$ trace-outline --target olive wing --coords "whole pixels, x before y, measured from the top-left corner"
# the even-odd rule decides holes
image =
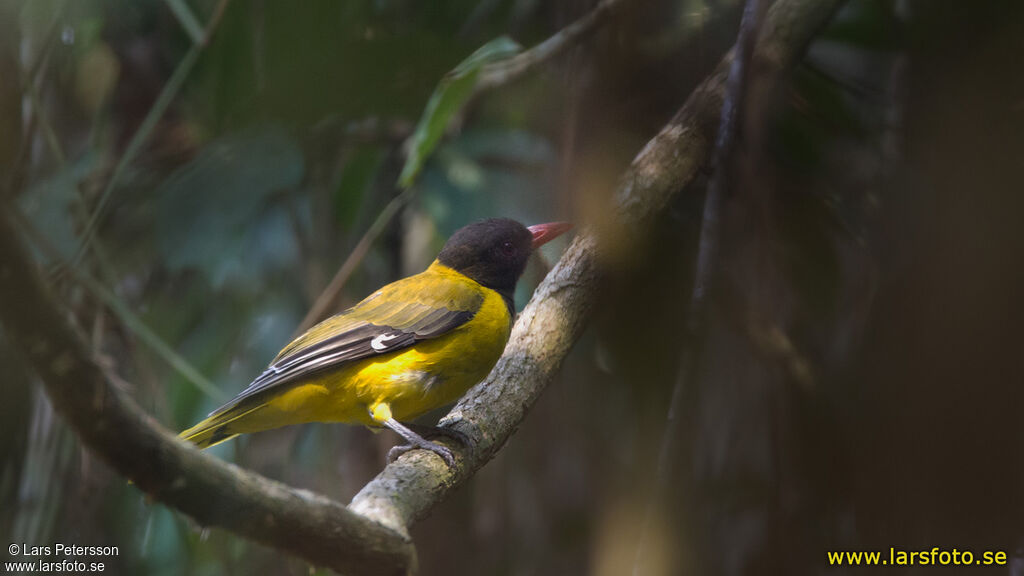
[[[336,368],[343,364],[407,348],[422,340],[439,337],[471,320],[483,303],[484,295],[475,283],[458,281],[447,277],[423,273],[385,286],[355,306],[314,326],[285,347],[263,373],[231,401],[210,415],[216,415],[267,391],[289,386],[325,370]]]

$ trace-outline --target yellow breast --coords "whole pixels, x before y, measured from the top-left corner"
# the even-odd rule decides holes
[[[388,403],[395,418],[408,421],[431,410],[454,402],[472,386],[486,377],[500,356],[509,338],[512,318],[502,297],[495,291],[483,288],[484,297],[480,308],[471,320],[442,336],[421,341],[406,349],[355,362],[311,379],[308,383],[296,387],[271,402],[276,409],[293,414],[304,413],[303,421],[326,421],[372,424],[367,408],[382,401]],[[429,272],[453,277],[446,280],[473,283],[474,290],[482,290],[473,281],[437,263],[429,268]]]

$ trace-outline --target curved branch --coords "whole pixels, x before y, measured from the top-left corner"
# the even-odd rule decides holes
[[[568,48],[588,37],[603,25],[614,12],[626,4],[628,0],[602,0],[591,11],[539,44],[513,58],[484,67],[478,80],[474,92],[478,94],[519,79],[558,55]]]
[[[152,497],[190,515],[203,525],[220,526],[334,570],[362,574],[407,574],[415,568],[415,551],[409,538],[358,515],[326,497],[288,487],[209,456],[176,439],[107,381],[103,371],[93,360],[88,347],[48,291],[35,264],[31,261],[11,226],[9,214],[0,219],[0,315],[11,334],[40,377],[56,410],[74,427],[82,441],[110,465]]]
[[[554,375],[581,332],[594,301],[602,251],[593,233],[585,230],[574,242],[539,287],[516,323],[504,354],[487,379],[473,388],[441,422],[473,439],[476,448],[470,453],[462,452],[456,466],[448,470],[438,458],[421,451],[411,452],[389,465],[356,495],[349,508],[402,533],[486,463],[511,436]],[[627,234],[636,234],[682,189],[694,181],[700,169],[706,165],[714,145],[732,55],[731,51],[662,130],[640,151],[621,181],[615,198],[618,221]],[[782,71],[792,68],[815,33],[827,22],[842,0],[779,0],[768,13],[750,63],[762,72]]]

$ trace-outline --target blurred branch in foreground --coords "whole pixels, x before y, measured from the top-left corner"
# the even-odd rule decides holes
[[[188,448],[159,427],[134,402],[110,385],[85,344],[51,296],[6,218],[0,224],[0,315],[41,379],[57,411],[72,424],[84,443],[149,495],[195,517],[201,524],[222,526],[320,565],[349,574],[401,574],[416,571],[415,549],[407,534],[408,527],[467,479],[502,447],[550,380],[583,329],[594,299],[599,266],[598,241],[591,232],[579,236],[540,286],[514,328],[510,343],[494,371],[455,407],[443,423],[469,436],[476,443],[472,453],[461,452],[456,466],[448,470],[440,460],[418,450],[401,457],[364,488],[348,508],[323,497],[276,483]],[[713,146],[730,58],[726,57],[713,74],[699,86],[669,123],[641,151],[622,180],[615,200],[619,226],[639,232],[706,165]],[[808,41],[830,16],[840,0],[780,0],[769,13],[754,57],[771,68],[787,69],[796,63]]]
[[[676,440],[679,435],[679,415],[685,386],[695,366],[696,350],[707,310],[708,295],[718,266],[722,208],[734,180],[733,173],[734,146],[742,119],[739,114],[745,95],[749,65],[761,14],[757,0],[746,0],[734,51],[726,80],[725,99],[722,104],[711,166],[714,171],[705,196],[694,278],[687,317],[686,336],[680,362],[679,372],[670,399],[655,471],[655,487],[649,497],[633,569],[634,576],[644,574],[652,520],[670,484],[669,479],[672,460],[677,451]]]

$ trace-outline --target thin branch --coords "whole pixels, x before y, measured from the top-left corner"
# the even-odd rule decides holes
[[[742,106],[746,83],[747,65],[752,55],[758,7],[758,0],[746,0],[736,46],[726,82],[726,96],[722,106],[712,167],[714,171],[705,199],[694,283],[689,315],[690,333],[693,337],[700,328],[710,285],[713,280],[720,240],[720,220],[721,210],[731,182],[731,162],[736,137],[738,109]]]
[[[35,129],[42,124],[39,114],[42,105],[37,102],[38,98],[33,90],[55,45],[61,17],[66,6],[66,1],[59,5],[55,11],[55,15],[43,37],[39,52],[26,70],[19,67],[22,86],[30,89],[29,95],[36,96],[33,100],[15,161],[12,168],[10,177],[7,183],[9,195],[13,196],[21,190],[30,167],[32,143],[35,137]],[[48,145],[53,146],[52,141]]]
[[[325,289],[320,294],[295,331],[296,336],[304,332],[323,317],[335,304],[349,278],[365,257],[376,239],[411,197],[415,188],[410,186],[390,200],[361,238]]]
[[[165,0],[165,3],[183,28],[196,45],[203,42],[204,34],[203,28],[187,3],[183,0]]]
[[[446,468],[438,457],[421,451],[412,451],[392,463],[357,494],[349,508],[398,531],[404,531],[469,478],[495,454],[519,426],[527,412],[550,381],[581,332],[594,301],[602,248],[591,232],[586,231],[576,239],[539,287],[516,323],[505,352],[487,379],[470,390],[441,423],[473,439],[475,449],[468,453],[454,445],[459,457],[455,467]],[[732,57],[731,51],[662,130],[642,149],[621,181],[615,199],[618,222],[629,235],[641,235],[643,230],[678,192],[694,181],[712,154]],[[778,72],[795,66],[812,36],[826,23],[843,0],[779,0],[768,13],[752,59],[759,71]]]
[[[220,0],[215,8],[213,13],[210,18],[204,31],[201,43],[201,46],[205,47],[209,45],[216,30],[217,30],[229,4],[230,0]]]
[[[475,95],[504,85],[517,80],[538,69],[544,64],[560,54],[570,47],[583,41],[607,22],[612,14],[627,4],[629,0],[601,0],[595,8],[577,20],[534,47],[508,60],[486,66],[482,69],[474,91]]]
[[[82,236],[80,248],[67,266],[76,267],[86,253],[97,230],[100,218],[107,206],[114,190],[128,168],[148,140],[151,134],[177,95],[202,52],[208,44],[219,23],[230,0],[220,0],[203,34],[202,41],[194,43],[175,69],[128,144],[123,154],[117,163],[93,210],[86,223]]]
[[[93,276],[80,268],[69,268],[71,278],[82,286],[96,299],[103,303],[119,320],[125,329],[140,339],[143,343],[169,366],[206,396],[222,403],[228,399],[224,392],[207,379],[190,363],[176,352],[166,341],[153,331],[123,302],[109,289]],[[17,206],[12,206],[6,211],[8,217],[33,244],[41,252],[52,262],[60,262],[59,253],[46,238],[21,212]]]
[[[54,157],[61,166],[65,163],[66,157],[55,130],[50,122],[42,103],[38,85],[39,77],[44,65],[47,61],[54,45],[65,4],[61,4],[47,30],[40,51],[35,60],[29,66],[27,70],[22,70],[21,80],[30,101],[33,113],[43,133],[44,138]]]
[[[62,167],[66,161],[66,156],[57,134],[43,106],[39,92],[38,86],[26,76],[22,79],[25,84],[32,110],[38,124],[43,133],[44,139],[58,165]]]
[[[753,50],[759,12],[757,0],[746,0],[735,47],[726,80],[725,97],[722,105],[712,161],[713,175],[707,189],[698,246],[697,260],[687,318],[687,333],[678,373],[671,395],[656,465],[653,489],[649,495],[633,566],[633,576],[643,574],[648,552],[648,541],[653,520],[662,503],[664,494],[668,488],[670,471],[677,450],[676,445],[679,434],[679,419],[686,383],[694,371],[697,354],[694,349],[704,328],[707,311],[707,298],[717,270],[720,239],[720,221],[722,209],[732,181],[733,152],[738,128],[738,110],[742,107],[748,72],[748,66]]]
[[[515,325],[508,347],[489,377],[471,390],[442,422],[473,439],[477,448],[468,454],[456,447],[460,460],[450,470],[434,454],[414,450],[388,466],[357,495],[348,509],[324,497],[290,488],[213,459],[175,440],[104,379],[102,371],[90,358],[87,346],[50,296],[40,276],[5,220],[0,223],[0,318],[43,381],[56,410],[73,425],[82,441],[151,496],[196,517],[204,525],[219,525],[322,565],[351,574],[401,574],[415,570],[415,554],[407,528],[465,481],[496,453],[519,425],[581,333],[594,302],[603,248],[588,230],[576,239],[541,285]],[[619,222],[628,233],[638,235],[681,189],[694,180],[712,150],[729,62],[729,57],[697,88],[674,118],[641,151],[620,183],[615,209]],[[826,22],[841,0],[779,0],[769,14],[753,59],[759,64],[785,70],[795,63],[815,31]]]
[[[189,514],[205,526],[221,526],[339,572],[361,574],[407,574],[415,563],[415,549],[406,537],[358,515],[326,497],[290,488],[197,451],[171,435],[107,380],[101,367],[94,362],[85,340],[51,296],[35,264],[31,261],[6,217],[0,219],[0,309],[5,327],[18,337],[12,339],[37,372],[55,409],[73,426],[82,441],[149,496]]]

